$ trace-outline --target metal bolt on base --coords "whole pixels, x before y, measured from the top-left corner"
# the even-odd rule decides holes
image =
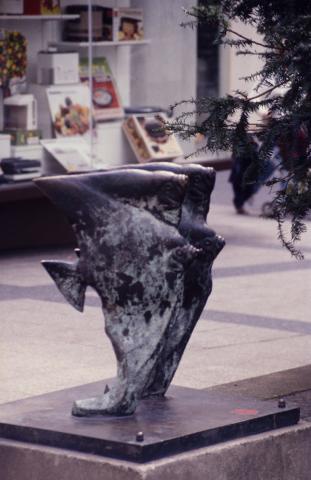
[[[142,432],[138,432],[136,435],[136,441],[139,442],[143,442],[144,440],[144,433]]]

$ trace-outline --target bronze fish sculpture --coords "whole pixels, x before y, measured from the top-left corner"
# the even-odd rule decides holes
[[[165,162],[128,166],[126,168],[140,169],[153,172],[166,171],[188,176],[188,186],[182,206],[181,218],[178,227],[178,232],[191,244],[201,252],[184,273],[183,302],[176,315],[172,317],[169,327],[169,334],[155,368],[150,376],[150,380],[142,396],[159,395],[164,395],[172,380],[193,330],[205,306],[212,289],[212,280],[211,269],[214,260],[225,244],[224,240],[206,225],[206,218],[209,210],[211,194],[215,184],[215,172],[213,168],[208,168],[195,164],[181,165]]]
[[[155,165],[154,171],[133,168],[120,170],[38,179],[36,184],[67,216],[75,232],[80,253],[76,263],[44,261],[43,265],[67,300],[78,310],[83,310],[86,287],[90,286],[97,292],[101,300],[105,321],[105,330],[112,343],[117,361],[117,378],[100,396],[74,402],[72,413],[79,416],[106,414],[128,415],[134,412],[140,398],[156,394],[164,394],[170,383],[191,333],[211,290],[210,272],[211,264],[223,245],[223,241],[204,225],[202,219],[208,208],[210,195],[213,184],[213,173],[206,174],[206,169],[200,170],[198,183],[191,169],[167,168]],[[203,195],[199,194],[203,177],[209,184]],[[199,205],[202,211],[199,215],[195,205]],[[201,270],[209,275],[203,279]]]

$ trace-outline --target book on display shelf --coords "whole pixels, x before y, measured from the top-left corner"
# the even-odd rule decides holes
[[[105,57],[98,57],[93,59],[92,72],[92,85],[93,91],[92,95],[93,109],[93,113],[95,121],[103,121],[111,119],[121,118],[125,115],[122,106],[116,83],[115,82],[108,62]],[[80,79],[83,84],[89,86],[88,69],[88,58],[80,58]]]
[[[9,157],[1,159],[0,164],[4,179],[8,181],[14,181],[29,180],[41,176],[41,161],[37,160],[24,158],[20,157],[15,158],[13,157]]]
[[[41,143],[48,153],[69,173],[85,171],[92,169],[91,154],[90,144],[82,137],[73,137],[71,138],[63,138],[42,140]]]
[[[168,159],[172,159],[183,155],[183,152],[175,136],[167,131],[165,127],[167,120],[163,114],[157,114],[153,115],[144,116],[132,115],[126,119],[123,124],[123,129],[128,140],[139,162],[159,161]]]

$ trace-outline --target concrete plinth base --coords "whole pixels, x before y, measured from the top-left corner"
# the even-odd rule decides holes
[[[311,460],[310,456],[311,424],[306,422],[302,422],[297,426],[289,427],[275,431],[200,449],[141,465],[130,462],[103,458],[96,455],[77,453],[50,447],[43,447],[6,440],[0,440],[0,464],[1,480],[137,480],[274,480],[310,480]]]
[[[300,410],[296,405],[283,404],[281,409],[276,401],[259,401],[254,399],[235,397],[227,393],[220,396],[217,393],[174,386],[170,387],[165,397],[154,397],[141,400],[134,414],[126,417],[106,416],[98,416],[91,418],[75,417],[71,416],[71,406],[74,398],[89,398],[93,395],[100,395],[104,390],[107,381],[92,383],[2,405],[0,411],[0,438],[65,449],[142,463],[183,452],[214,444],[296,424],[299,420]],[[136,438],[139,431],[144,438]]]

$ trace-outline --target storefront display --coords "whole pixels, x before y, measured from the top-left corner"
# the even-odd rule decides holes
[[[25,79],[27,70],[27,90],[23,92],[7,90],[9,96],[3,103],[5,110],[5,123],[0,130],[10,133],[14,156],[38,158],[42,149],[29,150],[21,148],[56,139],[55,145],[50,144],[50,158],[56,159],[59,152],[66,151],[58,143],[65,139],[74,140],[82,138],[89,146],[90,160],[84,165],[84,152],[81,160],[74,154],[70,164],[65,167],[68,171],[116,166],[137,161],[144,162],[178,158],[183,153],[175,137],[162,132],[165,119],[152,111],[130,119],[125,115],[124,106],[131,106],[132,87],[137,88],[132,82],[133,71],[131,63],[138,45],[149,42],[144,39],[144,9],[121,6],[116,1],[114,6],[94,3],[65,4],[62,17],[53,18],[53,23],[47,19],[40,21],[40,15],[48,16],[59,12],[59,1],[49,1],[37,0],[33,2],[24,0],[24,22],[23,35],[18,32],[3,30],[2,52],[0,42],[0,60],[6,68],[0,69],[0,80],[3,94],[9,80],[11,85],[18,78]],[[42,43],[36,51],[34,25],[40,25]],[[42,158],[44,171],[53,172],[53,162],[47,161],[45,153]],[[92,27],[91,43],[88,29],[90,11]],[[26,51],[27,41],[30,45],[28,66]],[[67,162],[69,153],[59,156]],[[135,137],[141,135],[141,140],[135,143]],[[121,48],[122,43],[134,46]],[[92,58],[92,68],[88,65]],[[127,128],[135,124],[135,129]]]
[[[125,117],[123,104],[128,105],[130,98],[130,63],[122,51],[113,46],[120,42],[131,42],[135,45],[144,38],[143,9],[119,6],[117,1],[114,6],[102,4],[82,2],[78,4],[66,2],[61,13],[59,0],[24,0],[9,13],[22,13],[21,19],[27,18],[26,38],[18,32],[3,30],[2,39],[2,51],[0,46],[0,80],[2,91],[8,98],[3,102],[5,122],[0,129],[10,134],[13,147],[13,155],[39,155],[39,149],[33,152],[14,148],[32,145],[40,141],[84,138],[90,145],[90,150],[93,160],[87,163],[87,168],[94,168],[101,160],[107,168],[111,157],[113,165],[134,161],[135,157],[124,134],[121,120]],[[31,14],[42,31],[43,50],[35,51],[33,25]],[[27,80],[26,91],[7,89],[8,84],[16,83],[16,78],[26,80],[26,67],[33,78]],[[51,29],[51,22],[40,22],[40,16],[46,16],[63,13],[63,16],[54,19],[64,24],[59,28]],[[92,24],[92,42],[101,49],[94,50],[91,69],[89,68],[90,46],[89,24]],[[76,168],[73,164],[65,168],[70,171],[83,168],[83,162],[78,161],[76,154],[71,163],[76,161]],[[0,0],[0,12],[8,13],[8,6],[5,1]],[[27,41],[31,43],[30,56],[31,60],[28,66],[26,51]],[[113,131],[115,140],[111,145],[108,133]],[[111,42],[113,49],[105,50],[106,44],[99,43]],[[49,42],[51,35],[55,38],[56,42]],[[67,44],[61,40],[62,31]],[[43,165],[47,161],[43,155]]]

